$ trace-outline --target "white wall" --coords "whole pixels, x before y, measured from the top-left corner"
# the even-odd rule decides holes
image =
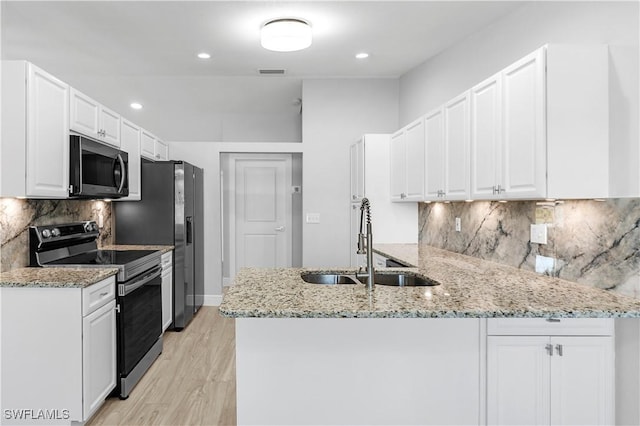
[[[349,146],[365,133],[390,133],[397,129],[398,93],[398,81],[394,79],[312,79],[303,81],[303,94],[304,108],[302,129],[304,150],[303,159],[303,214],[320,213],[320,224],[303,224],[303,267],[330,267],[350,265],[349,240],[350,213],[349,184],[350,175]]]
[[[638,2],[558,2],[548,1],[528,4],[450,48],[402,76],[400,80],[400,124],[404,125],[493,74],[526,54],[547,43],[604,43],[609,45],[610,57],[610,144],[611,196],[640,194],[640,172],[637,166],[640,155],[638,122],[639,110],[638,92],[639,9]]]

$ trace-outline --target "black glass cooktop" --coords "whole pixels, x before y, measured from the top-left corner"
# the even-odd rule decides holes
[[[75,255],[49,262],[48,265],[123,265],[123,266],[156,252],[153,250],[96,250]]]

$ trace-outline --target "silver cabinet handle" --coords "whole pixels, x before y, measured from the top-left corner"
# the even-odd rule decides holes
[[[556,344],[556,348],[555,346],[558,355],[561,356],[563,356],[563,345],[559,344]]]
[[[549,356],[553,356],[553,345],[551,344],[547,344],[545,347],[546,350]]]
[[[275,231],[282,232],[285,230],[285,226],[278,226],[280,227],[276,227],[275,230]]]
[[[549,322],[553,323],[557,323],[561,322],[561,320],[557,318],[547,318],[546,321]]]

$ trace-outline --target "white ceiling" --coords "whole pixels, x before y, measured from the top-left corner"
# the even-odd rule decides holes
[[[302,79],[312,77],[369,77],[396,78],[441,51],[523,5],[520,1],[270,1],[74,1],[66,2],[2,1],[2,59],[27,59],[74,85],[74,80],[115,78],[134,81],[143,77],[190,79],[214,78],[226,94],[217,101],[213,98],[206,107],[223,114],[227,108],[242,109],[242,104],[273,111],[274,105],[282,104],[291,109],[292,98],[299,97]],[[313,24],[314,41],[310,49],[286,53],[265,51],[259,43],[260,26],[267,20],[284,16],[301,17]],[[258,68],[285,68],[286,76],[257,76]],[[109,93],[113,109],[128,104],[131,97],[123,88],[122,101],[114,106],[116,93]],[[208,51],[213,58],[203,61],[195,57],[199,51]],[[366,60],[356,60],[353,56],[362,50],[372,55]],[[280,102],[273,102],[280,92],[283,98]],[[233,105],[229,102],[230,94],[234,95]],[[100,94],[88,93],[100,100]],[[246,90],[249,80],[252,90]]]

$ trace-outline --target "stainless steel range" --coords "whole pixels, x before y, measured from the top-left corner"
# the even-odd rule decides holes
[[[97,248],[98,226],[92,221],[58,225],[36,226],[30,227],[30,266],[55,267],[79,267],[83,268],[112,267],[118,268],[116,306],[117,313],[118,383],[116,391],[121,399],[127,399],[131,390],[162,351],[162,313],[160,252],[152,250],[101,250]]]

